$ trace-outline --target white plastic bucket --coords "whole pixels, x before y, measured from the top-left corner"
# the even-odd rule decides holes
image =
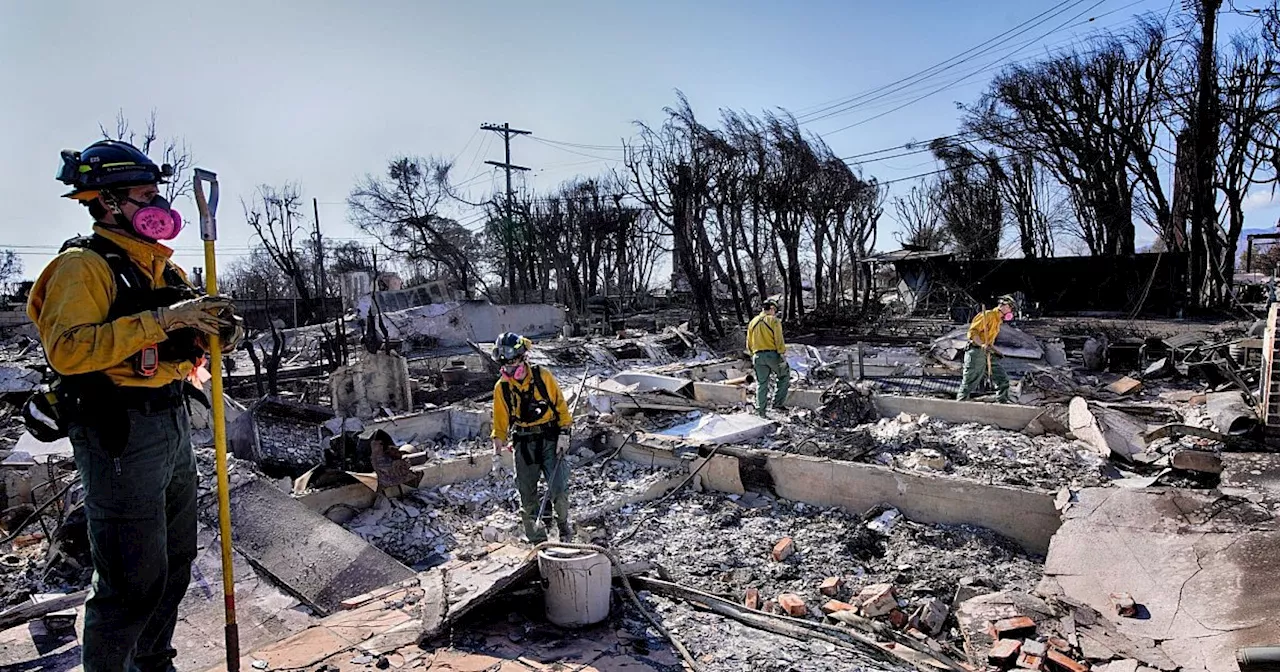
[[[611,567],[608,558],[596,552],[564,548],[551,547],[538,552],[539,572],[546,583],[545,594],[546,617],[550,622],[563,627],[591,626],[608,618],[610,601]]]

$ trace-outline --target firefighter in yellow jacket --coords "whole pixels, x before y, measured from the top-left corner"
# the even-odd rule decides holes
[[[781,321],[777,316],[777,303],[772,300],[764,300],[761,313],[750,321],[747,330],[747,346],[752,356],[753,366],[757,384],[757,414],[764,418],[768,409],[770,378],[777,378],[776,392],[773,397],[773,408],[782,409],[788,395],[791,371],[785,357],[786,351]]]
[[[57,375],[56,416],[71,441],[83,488],[94,577],[85,612],[82,657],[86,672],[168,672],[174,669],[172,637],[196,552],[196,465],[190,441],[184,381],[206,355],[206,334],[220,333],[233,348],[239,334],[228,298],[200,296],[170,259],[173,251],[161,242],[177,237],[182,221],[157,188],[172,173],[168,166],[159,167],[131,144],[108,140],[95,143],[81,152],[63,150],[59,180],[73,188],[66,196],[86,206],[94,220],[93,235],[70,240],[36,280],[29,297],[28,313],[39,332],[48,362]]]
[[[521,503],[521,518],[528,541],[535,544],[547,541],[546,522],[537,519],[542,505],[537,492],[540,477],[545,476],[548,484],[548,495],[554,514],[560,541],[566,542],[572,540],[567,489],[570,469],[563,457],[569,446],[569,431],[572,418],[562,391],[549,370],[527,363],[531,341],[517,334],[504,333],[496,341],[492,356],[500,365],[500,378],[494,389],[492,436],[495,455],[505,449],[513,451],[516,483]]]
[[[964,359],[961,387],[956,400],[967,400],[983,376],[987,373],[997,390],[997,402],[1002,403],[1009,403],[1010,382],[1001,364],[1001,357],[995,350],[994,346],[1003,322],[1012,320],[1015,308],[1015,300],[1007,295],[999,298],[996,308],[979,313],[972,321],[968,331],[968,342]]]

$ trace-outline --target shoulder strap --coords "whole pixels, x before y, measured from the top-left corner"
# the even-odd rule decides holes
[[[532,367],[533,381],[534,387],[542,399],[550,403],[552,402],[542,376],[542,367],[535,365]]]
[[[507,412],[509,417],[516,413],[516,406],[510,383],[504,379],[499,382],[500,387],[503,400],[507,408]]]

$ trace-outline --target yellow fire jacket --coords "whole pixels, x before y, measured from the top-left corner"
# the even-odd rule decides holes
[[[133,387],[158,387],[188,377],[194,366],[189,362],[161,362],[157,373],[151,377],[139,376],[129,359],[145,347],[168,339],[151,311],[106,321],[109,309],[116,297],[116,280],[107,262],[98,254],[86,249],[69,249],[56,257],[43,271],[30,291],[27,312],[38,331],[50,364],[60,375],[73,375],[103,371],[117,385]],[[94,231],[125,250],[129,257],[157,287],[165,286],[164,271],[174,251],[162,244],[143,241],[95,224]],[[178,273],[185,279],[185,274],[178,268]]]
[[[975,344],[989,346],[994,344],[998,336],[1003,321],[1003,317],[999,309],[996,308],[979,313],[973,320],[968,330],[968,339]]]
[[[543,367],[538,367],[539,372],[548,397],[550,408],[539,418],[533,422],[523,423],[512,419],[520,415],[519,409],[521,395],[531,393],[536,401],[542,396],[534,384],[532,370],[521,380],[505,382],[510,387],[516,408],[510,408],[503,391],[504,381],[500,379],[495,385],[492,418],[492,438],[507,439],[513,426],[525,428],[544,425],[558,418],[560,429],[567,429],[573,423],[567,403],[557,382],[549,370]]]
[[[784,340],[781,320],[777,317],[762,312],[750,321],[747,331],[747,346],[752,355],[762,351],[772,351],[780,353],[785,353],[786,348]]]

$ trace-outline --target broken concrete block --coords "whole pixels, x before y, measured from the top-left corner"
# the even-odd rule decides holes
[[[1022,645],[1022,641],[1010,639],[998,639],[994,643],[988,653],[988,661],[992,664],[1004,667],[1010,666],[1014,663]]]
[[[838,600],[831,600],[821,606],[821,610],[826,614],[831,614],[846,611],[855,611],[855,606]]]
[[[1101,455],[1109,458],[1113,453],[1127,461],[1145,449],[1145,424],[1121,412],[1090,403],[1080,397],[1075,397],[1069,404],[1069,419],[1071,432],[1074,436],[1088,445]]]
[[[1184,470],[1212,474],[1221,474],[1223,470],[1222,458],[1218,454],[1208,451],[1186,450],[1180,450],[1172,454],[1171,464],[1174,468]]]
[[[1018,616],[997,621],[992,624],[992,634],[994,639],[1019,639],[1030,636],[1034,636],[1036,632],[1036,622],[1027,616]]]
[[[1020,669],[1033,670],[1037,671],[1043,669],[1043,657],[1031,655],[1024,652],[1018,656],[1017,667]]]
[[[938,471],[943,471],[948,467],[948,462],[945,456],[939,451],[932,449],[921,449],[911,454],[905,461],[907,465],[916,468]]]
[[[827,596],[835,596],[844,585],[843,579],[838,577],[828,577],[821,583],[819,590],[820,593]]]
[[[791,537],[784,537],[775,544],[772,551],[772,557],[775,562],[782,562],[789,558],[795,551],[794,542]]]
[[[896,629],[902,629],[906,627],[909,621],[909,619],[905,612],[899,609],[895,608],[888,613],[888,619],[891,625]]]
[[[1043,658],[1047,652],[1047,646],[1045,643],[1032,639],[1027,639],[1023,641],[1021,649],[1023,653]]]
[[[760,597],[758,588],[751,587],[745,591],[744,604],[747,608],[755,610],[759,609],[760,605]]]
[[[780,594],[777,600],[778,606],[782,609],[789,615],[795,617],[803,616],[807,614],[807,608],[803,600],[797,595],[788,593]]]
[[[874,618],[886,615],[891,611],[897,608],[897,602],[893,592],[893,585],[887,584],[874,584],[863,589],[859,595],[862,614],[868,617]]]
[[[1105,387],[1108,392],[1121,396],[1133,393],[1139,390],[1142,386],[1142,382],[1127,376],[1126,376]]]
[[[1056,650],[1052,650],[1048,652],[1046,659],[1051,669],[1055,669],[1061,672],[1086,672],[1089,668],[1071,658],[1063,653]]]
[[[1125,617],[1132,617],[1136,615],[1137,611],[1137,605],[1131,594],[1127,593],[1112,593],[1109,597],[1112,605],[1117,615]]]
[[[914,613],[911,620],[918,628],[930,635],[936,635],[942,630],[949,612],[948,606],[939,599],[930,599],[922,604]]]

